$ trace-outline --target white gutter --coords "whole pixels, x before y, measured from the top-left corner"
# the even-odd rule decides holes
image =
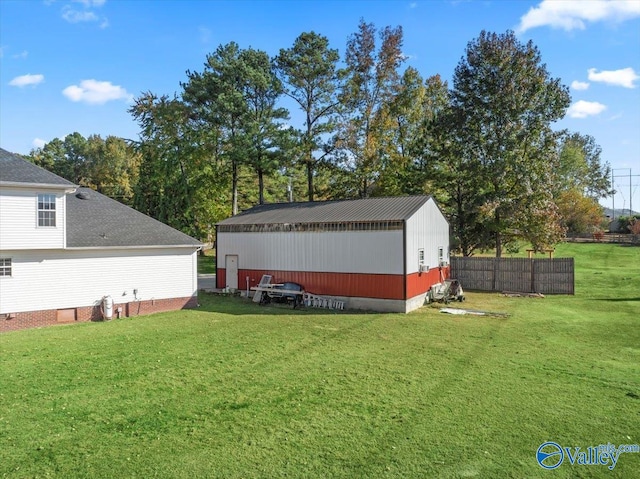
[[[73,184],[69,185],[50,184],[44,183],[26,183],[22,182],[0,181],[0,187],[22,188],[29,189],[59,189],[64,190],[65,193],[72,193],[77,190],[78,186]]]

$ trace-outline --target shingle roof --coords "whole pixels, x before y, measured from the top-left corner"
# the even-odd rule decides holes
[[[351,200],[345,200],[318,202],[283,203],[259,205],[217,224],[221,225],[281,224],[288,223],[312,223],[390,221],[406,220],[431,198],[430,196],[406,196],[402,197],[382,197]]]
[[[202,244],[193,238],[171,227],[95,191],[88,188],[78,188],[77,192],[67,194],[66,210],[67,214],[67,247],[102,247],[189,246],[198,247]]]
[[[12,153],[0,148],[0,183],[17,183],[74,187],[73,183],[63,178],[33,164]]]
[[[66,220],[67,248],[92,247],[134,247],[179,246],[200,247],[201,243],[193,238],[169,226],[99,193],[88,188],[77,188],[75,192],[66,194]],[[31,185],[76,188],[74,184],[5,150],[0,148],[0,183],[22,183],[26,186]]]

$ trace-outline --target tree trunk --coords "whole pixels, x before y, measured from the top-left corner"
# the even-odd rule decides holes
[[[232,216],[237,215],[238,211],[238,166],[236,161],[232,159]]]
[[[258,175],[259,187],[259,204],[262,205],[264,204],[264,174],[262,169],[258,169],[257,171]]]
[[[314,198],[313,175],[313,162],[311,158],[311,156],[307,161],[307,172],[308,194],[308,198],[310,202],[314,202]]]

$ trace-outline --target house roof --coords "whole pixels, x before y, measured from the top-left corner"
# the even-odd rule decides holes
[[[122,247],[182,246],[198,247],[202,244],[193,238],[169,226],[95,191],[88,188],[80,187],[76,192],[67,194],[66,210],[67,240],[67,248],[81,248],[92,247],[97,248]]]
[[[0,148],[0,184],[34,184],[44,186],[46,185],[56,187],[75,187],[73,183],[57,175],[35,165],[12,153]]]
[[[256,206],[237,215],[222,221],[217,225],[240,225],[263,224],[307,223],[397,221],[408,219],[423,205],[432,197],[429,196],[405,196],[401,197],[383,197],[360,199],[317,202],[280,203],[261,205]]]

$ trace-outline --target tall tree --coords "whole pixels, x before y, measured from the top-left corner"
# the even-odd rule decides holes
[[[423,82],[422,78],[414,68],[410,67],[404,71],[396,94],[387,106],[388,111],[386,115],[390,123],[385,136],[385,144],[380,152],[381,164],[380,174],[375,189],[377,194],[387,195],[412,194],[422,194],[427,193],[437,195],[442,184],[437,167],[438,163],[443,159],[444,136],[437,129],[439,118],[448,111],[449,97],[447,83],[442,81],[439,75],[432,76]],[[445,127],[443,134],[449,132]]]
[[[242,50],[239,57],[244,68],[245,81],[242,90],[247,106],[247,112],[239,126],[240,133],[244,138],[246,157],[246,161],[256,172],[258,179],[258,204],[264,204],[264,176],[275,172],[283,162],[285,157],[283,150],[290,142],[290,129],[285,127],[281,120],[287,120],[289,116],[287,109],[275,106],[283,91],[281,82],[276,76],[269,58],[265,52],[251,49]]]
[[[112,136],[103,139],[98,135],[91,135],[86,139],[79,133],[75,132],[62,139],[56,138],[30,153],[30,158],[34,163],[67,179],[79,185],[91,187],[108,196],[126,204],[132,204],[133,190],[137,181],[140,157],[126,141],[120,138]]]
[[[559,153],[556,158],[557,162],[554,169],[555,177],[553,192],[555,201],[558,206],[562,225],[566,227],[569,233],[576,234],[593,233],[601,228],[604,214],[598,200],[612,194],[611,171],[609,164],[600,160],[601,149],[592,136],[564,131],[559,147]]]
[[[247,114],[247,103],[243,94],[246,73],[238,44],[231,42],[219,46],[214,53],[207,55],[203,73],[187,71],[188,82],[182,84],[183,91],[182,98],[190,109],[193,128],[203,134],[208,131],[218,133],[217,149],[220,155],[230,166],[231,176],[231,196],[232,214],[238,214],[238,182],[240,166],[245,157],[244,145],[245,139],[242,135],[242,124]]]
[[[302,162],[306,168],[308,197],[309,201],[314,201],[314,177],[318,164],[322,162],[330,150],[325,138],[334,131],[335,125],[333,117],[339,104],[336,97],[339,85],[339,72],[337,66],[339,55],[337,50],[329,48],[329,42],[327,38],[312,31],[303,33],[297,37],[292,47],[288,49],[281,49],[275,61],[279,76],[286,85],[285,94],[294,100],[304,113],[304,126],[301,132],[300,139],[302,154]]]
[[[570,102],[569,90],[557,79],[551,78],[537,48],[531,41],[522,45],[512,32],[497,34],[483,31],[478,38],[468,44],[465,55],[456,67],[453,80],[452,103],[455,121],[455,140],[465,163],[477,164],[477,177],[482,180],[483,205],[476,220],[492,235],[497,257],[501,256],[504,244],[519,237],[530,241],[537,250],[559,241],[562,236],[557,211],[549,187],[553,180],[552,161],[557,152],[557,134],[552,131],[551,124],[563,117]]]
[[[186,233],[201,237],[201,232],[197,230],[193,200],[194,186],[192,182],[193,171],[191,154],[193,150],[189,148],[188,111],[183,103],[177,97],[159,96],[147,91],[136,99],[129,111],[138,122],[141,128],[140,139],[138,149],[143,159],[140,170],[140,178],[135,193],[134,208]]]
[[[92,135],[87,138],[87,155],[90,160],[89,170],[90,186],[108,196],[128,205],[133,205],[134,188],[137,184],[141,159],[140,154],[129,144],[124,139],[113,136],[107,136],[104,140],[98,135]]]
[[[348,38],[346,53],[347,76],[341,99],[345,112],[337,142],[344,152],[343,156],[352,172],[358,196],[368,198],[379,175],[381,146],[390,126],[388,104],[392,101],[398,90],[400,81],[399,69],[405,59],[402,53],[403,32],[400,26],[394,28],[386,27],[378,31],[373,24],[361,20],[357,32]],[[380,46],[376,49],[376,36],[380,37]]]
[[[62,140],[57,138],[46,144],[41,148],[33,150],[30,155],[34,163],[47,169],[78,185],[90,185],[89,172],[89,167],[90,161],[87,157],[87,139],[83,137],[80,133],[75,132],[66,136]]]
[[[595,199],[604,198],[612,194],[611,175],[611,169],[609,164],[601,160],[601,148],[592,136],[563,131],[559,145],[560,151],[557,161],[556,172],[557,186],[560,190],[574,188],[581,190],[584,195]]]

